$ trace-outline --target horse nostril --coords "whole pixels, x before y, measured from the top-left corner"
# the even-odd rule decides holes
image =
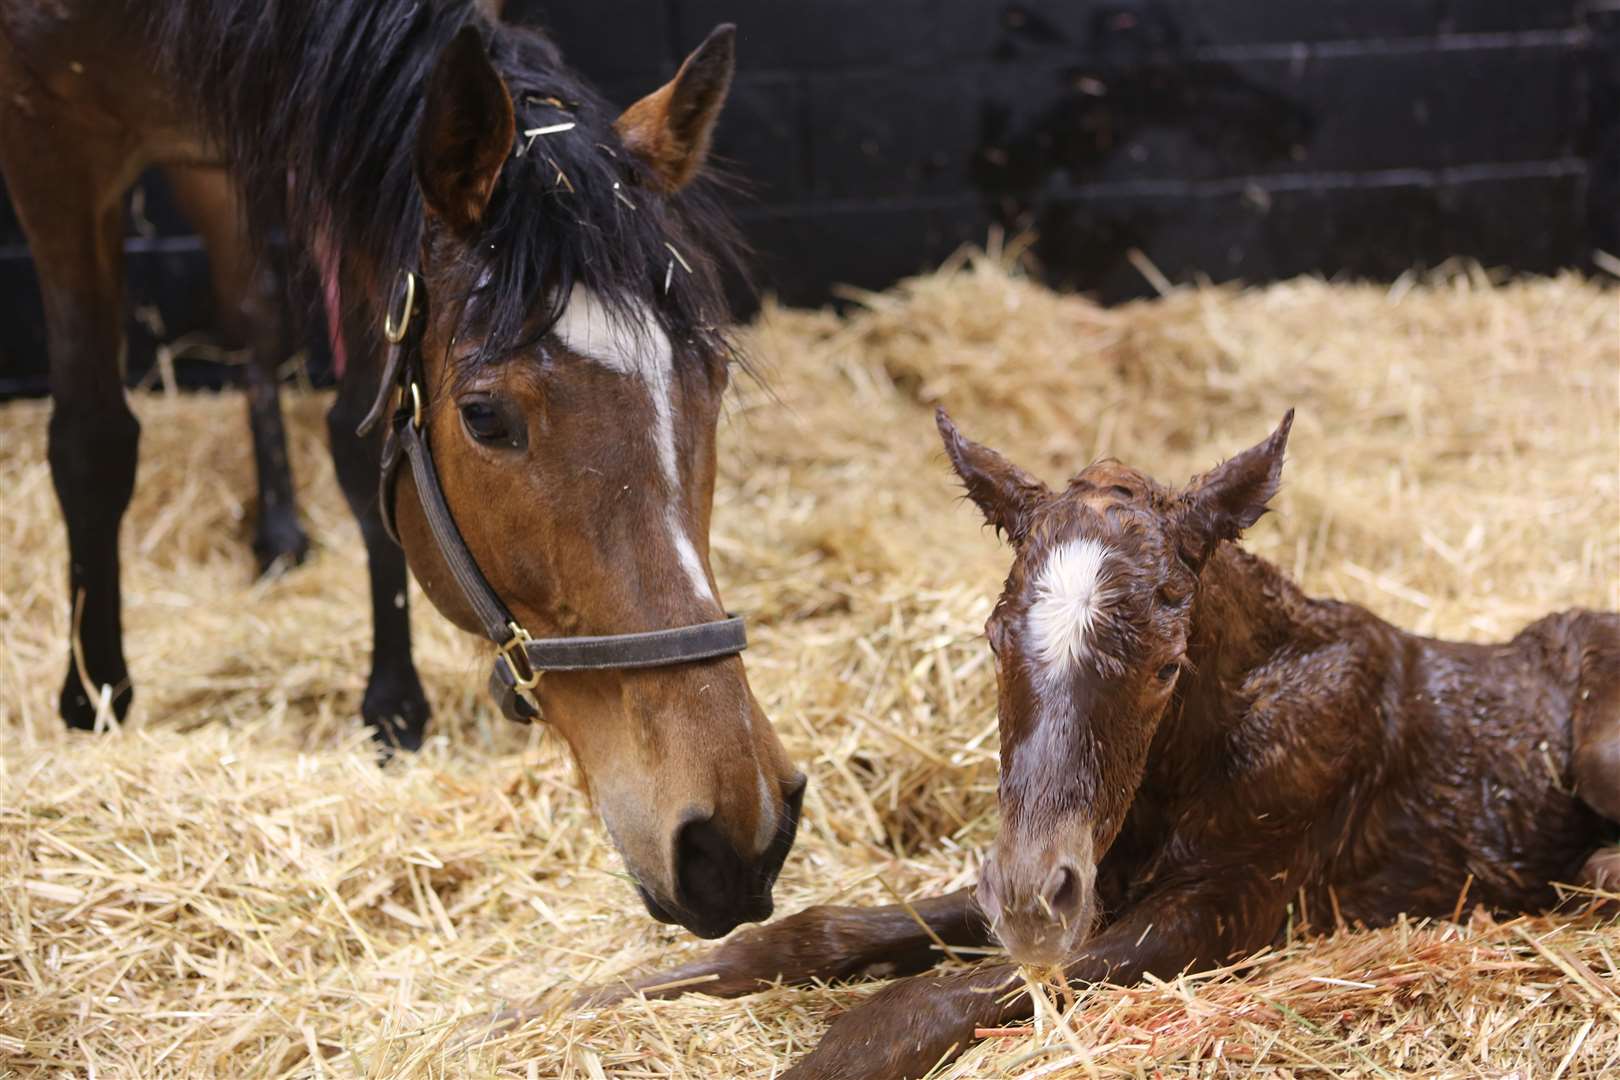
[[[675,845],[675,865],[678,894],[681,903],[695,912],[711,913],[728,910],[741,891],[742,861],[709,814],[689,815],[677,831]]]
[[[1079,873],[1072,864],[1064,863],[1056,867],[1048,878],[1040,894],[1041,902],[1049,917],[1057,918],[1067,926],[1070,917],[1077,913],[1083,900]]]
[[[796,820],[802,805],[803,798],[808,784],[808,776],[803,773],[798,773],[784,786],[784,799],[792,816]]]

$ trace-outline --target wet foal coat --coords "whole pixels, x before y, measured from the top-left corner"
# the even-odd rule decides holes
[[[1002,745],[1002,828],[977,889],[914,904],[924,928],[907,909],[820,907],[739,935],[709,958],[648,980],[647,985],[710,976],[697,992],[737,996],[768,981],[848,978],[876,965],[913,970],[938,962],[935,939],[954,946],[1003,941],[1019,959],[1061,962],[1071,980],[1126,982],[1219,964],[1275,942],[1293,911],[1376,926],[1409,915],[1449,917],[1460,897],[1506,911],[1544,909],[1557,901],[1551,881],[1582,881],[1620,892],[1620,848],[1612,848],[1620,818],[1620,616],[1584,610],[1546,616],[1503,645],[1462,644],[1409,635],[1356,605],[1307,597],[1276,568],[1234,543],[1275,494],[1289,427],[1176,491],[1116,461],[1094,464],[1056,494],[991,450],[968,441],[940,414],[946,448],[971,497],[1012,542],[1016,561],[986,633],[997,653]],[[964,973],[896,982],[837,1019],[814,1052],[785,1075],[800,1079],[916,1077],[967,1046],[974,1030],[1028,1015],[1016,967],[992,963]]]

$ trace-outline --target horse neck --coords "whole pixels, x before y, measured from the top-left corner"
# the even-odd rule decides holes
[[[414,259],[421,210],[411,164],[422,90],[442,50],[464,22],[488,20],[479,10],[455,4],[416,4],[408,0],[330,0],[306,11],[249,0],[177,0],[154,8],[145,31],[170,84],[248,190],[249,225],[258,244],[284,226],[296,245],[327,246],[349,262],[358,251],[374,262],[385,280],[397,266]]]

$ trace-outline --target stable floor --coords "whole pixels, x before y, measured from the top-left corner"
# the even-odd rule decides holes
[[[647,919],[577,784],[567,752],[545,728],[507,725],[483,697],[484,651],[413,596],[418,661],[437,719],[426,751],[380,769],[356,717],[370,646],[363,553],[324,449],[324,394],[288,396],[294,464],[315,552],[305,567],[256,583],[248,548],[252,466],[240,398],[152,394],[134,398],[144,428],[138,494],[123,527],[127,641],[137,705],[123,730],[70,737],[53,716],[69,632],[64,540],[45,460],[45,403],[0,406],[0,1075],[762,1078],[781,1071],[872,984],[567,1011],[578,988],[692,957],[702,944]],[[790,752],[812,777],[799,841],[777,890],[778,910],[926,895],[970,883],[995,826],[994,679],[980,629],[1009,560],[949,475],[930,414],[944,402],[963,429],[1055,480],[1106,454],[1178,482],[1267,434],[1289,405],[1299,407],[1281,497],[1247,542],[1317,593],[1356,600],[1412,629],[1477,640],[1504,638],[1544,611],[1574,605],[1620,608],[1620,301],[1615,290],[1572,277],[1499,286],[1473,268],[1376,287],[1298,281],[1250,291],[1196,288],[1112,311],[1042,289],[986,258],[962,258],[935,274],[859,301],[850,315],[769,309],[746,333],[762,381],[740,378],[723,424],[713,549],[726,604],[751,617],[750,680]],[[1033,1034],[978,1044],[944,1077],[1277,1075],[1600,1076],[1620,1063],[1620,921],[1591,910],[1499,924],[1463,903],[1459,920],[1357,932],[1308,911],[1291,941],[1240,969],[1153,986],[1092,990]]]

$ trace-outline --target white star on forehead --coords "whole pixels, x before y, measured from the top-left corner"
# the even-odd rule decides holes
[[[1094,656],[1094,631],[1110,598],[1102,577],[1111,549],[1096,539],[1083,538],[1065,542],[1051,552],[1036,578],[1034,600],[1027,616],[1030,635],[1040,667],[1050,676],[1065,673],[1078,663]]]

